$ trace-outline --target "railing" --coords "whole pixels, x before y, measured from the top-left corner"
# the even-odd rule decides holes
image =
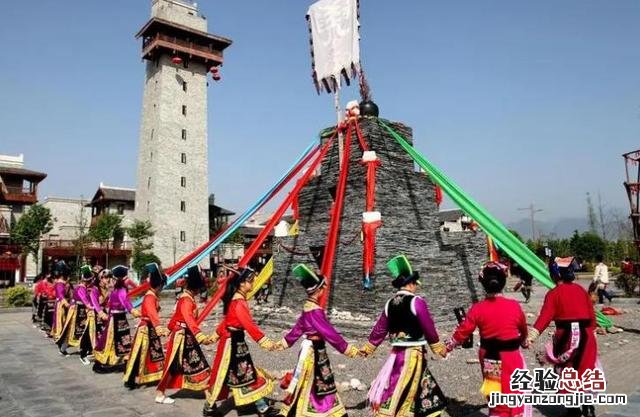
[[[91,242],[85,243],[85,249],[115,250],[132,250],[132,242],[125,241],[125,242],[109,242],[110,243]],[[63,239],[46,239],[41,241],[41,246],[43,249],[56,248],[70,249],[78,246],[79,244],[77,240]]]
[[[161,41],[168,42],[177,46],[181,46],[194,51],[199,52],[216,55],[220,55],[220,51],[214,49],[210,46],[206,46],[182,39],[175,37],[165,35],[161,34],[157,34],[156,36],[147,38],[143,41],[143,50],[147,48],[151,44],[157,41]]]
[[[19,246],[15,245],[0,245],[0,255],[7,253],[17,254],[21,253],[21,250]]]
[[[18,187],[6,186],[2,189],[4,197],[7,201],[24,202],[37,202],[37,196],[36,191],[29,187]]]

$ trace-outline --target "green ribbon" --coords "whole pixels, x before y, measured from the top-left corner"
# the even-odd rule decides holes
[[[492,238],[508,255],[525,269],[536,279],[546,287],[550,289],[556,286],[551,278],[547,266],[528,247],[517,238],[503,225],[477,202],[467,194],[438,168],[430,162],[412,146],[402,136],[380,119],[378,119],[379,124],[384,127],[398,143],[413,159],[418,165],[428,173],[432,181],[438,185],[466,214],[477,222],[484,232]],[[597,321],[600,326],[607,328],[613,325],[612,321],[600,312],[596,311]]]

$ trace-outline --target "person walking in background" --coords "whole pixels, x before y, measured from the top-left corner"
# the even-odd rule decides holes
[[[604,304],[604,298],[607,298],[611,304],[613,298],[607,289],[609,282],[608,266],[604,263],[602,255],[597,255],[596,260],[598,263],[595,268],[593,281],[596,285],[598,298],[598,304]]]

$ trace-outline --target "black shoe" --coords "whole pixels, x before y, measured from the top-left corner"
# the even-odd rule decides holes
[[[582,416],[587,417],[596,417],[595,408],[594,406],[589,405],[586,405],[582,406]]]
[[[282,417],[282,416],[278,410],[270,406],[268,409],[263,412],[262,413],[258,412],[258,416],[261,417]]]
[[[223,414],[220,412],[215,404],[211,405],[206,401],[203,407],[202,414],[205,417],[223,417]]]

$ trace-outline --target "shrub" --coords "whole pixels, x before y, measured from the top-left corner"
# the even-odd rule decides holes
[[[630,274],[620,274],[616,276],[615,284],[618,288],[624,291],[627,296],[631,296],[635,295],[636,289],[640,283],[640,277]]]
[[[7,305],[14,307],[18,307],[27,306],[31,304],[32,300],[32,292],[28,288],[21,286],[17,286],[10,288],[6,291],[5,296]]]

